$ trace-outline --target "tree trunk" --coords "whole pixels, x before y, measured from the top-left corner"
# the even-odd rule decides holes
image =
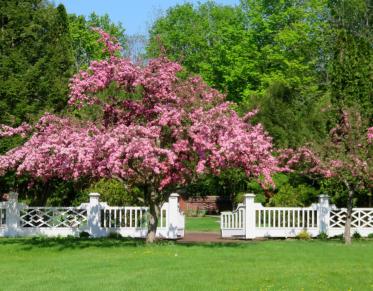
[[[345,181],[345,184],[348,189],[347,211],[346,215],[346,219],[344,233],[344,238],[345,244],[351,245],[351,232],[352,212],[352,201],[354,193],[347,181]]]
[[[160,214],[160,209],[159,205],[158,205],[149,199],[149,214],[148,227],[148,231],[146,239],[146,243],[153,243],[156,239],[156,233],[158,224],[159,212]]]

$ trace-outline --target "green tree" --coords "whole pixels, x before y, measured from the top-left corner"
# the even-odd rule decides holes
[[[323,138],[326,132],[325,123],[326,116],[323,112],[329,105],[326,85],[327,81],[326,62],[329,53],[326,42],[326,35],[329,30],[326,20],[328,16],[328,11],[325,0],[309,1],[280,1],[264,0],[260,1],[248,0],[241,0],[241,6],[245,16],[245,22],[257,53],[256,64],[255,68],[258,78],[256,87],[245,87],[243,93],[243,111],[253,106],[257,106],[261,109],[258,118],[274,138],[276,145],[282,147],[294,147],[305,143],[306,141]]]
[[[328,58],[325,37],[329,27],[327,23],[328,10],[324,0],[306,1],[261,1],[243,0],[239,7],[222,6],[211,2],[194,6],[190,4],[179,5],[169,9],[165,15],[156,21],[150,31],[150,40],[147,50],[150,57],[166,53],[169,58],[180,61],[190,73],[198,73],[212,86],[228,94],[228,98],[241,104],[237,109],[246,112],[254,107],[261,107],[258,119],[274,137],[275,144],[283,147],[296,146],[308,140],[323,138],[325,131],[324,113],[320,108],[324,109],[330,104],[326,90],[327,71],[325,62]]]
[[[254,49],[246,50],[250,44],[244,24],[242,11],[237,7],[218,5],[212,2],[207,2],[196,7],[188,3],[170,8],[164,16],[159,18],[154,24],[149,33],[150,37],[147,49],[148,57],[154,57],[164,53],[171,59],[182,63],[188,72],[199,74],[212,86],[228,94],[229,99],[239,101],[242,89],[248,82],[252,68],[250,63],[255,53]]]
[[[1,40],[0,47],[2,54],[0,64],[0,123],[15,124],[33,119],[38,113],[47,109],[55,111],[61,110],[66,104],[68,88],[68,81],[72,74],[72,54],[68,29],[67,15],[64,6],[60,4],[56,9],[49,2],[38,0],[12,1],[6,0],[1,2],[0,16],[1,20]]]
[[[108,14],[100,16],[93,12],[87,17],[81,15],[69,14],[69,28],[72,41],[72,45],[74,53],[75,67],[76,71],[87,67],[92,60],[100,60],[108,56],[103,52],[103,48],[102,44],[98,42],[99,35],[91,29],[97,27],[101,28],[116,38],[123,48],[127,49],[127,38],[125,34],[125,30],[120,22],[118,23],[113,23]]]
[[[55,7],[46,1],[38,0],[31,0],[15,1],[5,0],[0,2],[0,15],[1,23],[0,36],[1,40],[0,45],[1,54],[0,63],[0,124],[17,125],[24,121],[32,123],[38,116],[46,111],[55,112],[61,111],[66,105],[68,94],[68,82],[73,72],[73,57],[67,15],[63,5]],[[5,177],[0,178],[0,189],[1,193],[9,191],[16,183],[24,185],[24,193],[28,193],[26,199],[34,195],[27,187],[28,183],[26,177],[15,181],[14,173],[10,173]],[[19,137],[1,138],[0,145],[0,153],[3,153],[21,143],[25,140]],[[38,193],[39,198],[44,195],[42,191]],[[47,184],[43,189],[52,189]],[[52,188],[57,189],[59,184],[55,184]]]
[[[329,68],[331,93],[332,101],[337,113],[342,108],[346,106],[359,106],[362,114],[370,119],[371,125],[373,121],[373,16],[373,4],[371,0],[330,0],[329,5],[331,12],[330,23],[332,27],[332,31],[330,41],[332,53],[332,57]]]

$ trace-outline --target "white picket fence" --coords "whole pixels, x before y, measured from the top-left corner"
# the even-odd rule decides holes
[[[102,237],[107,236],[112,233],[117,233],[123,236],[134,237],[145,237],[147,233],[148,207],[134,207],[130,206],[120,207],[113,207],[104,202],[99,202],[99,193],[91,193],[89,203],[84,203],[77,207],[31,207],[18,202],[18,196],[15,192],[11,193],[9,201],[0,203],[0,237],[25,236],[33,236],[37,235],[50,236],[66,236],[70,235],[77,236],[82,232],[87,232],[93,237]],[[162,207],[157,232],[157,237],[169,239],[176,239],[184,236],[184,230],[185,220],[184,216],[179,209],[178,199],[179,195],[174,193]]]
[[[321,233],[325,233],[330,237],[343,234],[346,214],[346,209],[337,209],[334,205],[330,205],[328,196],[324,195],[319,195],[319,203],[313,204],[309,207],[264,207],[262,204],[254,202],[255,194],[246,194],[245,199],[243,204],[239,204],[236,210],[232,212],[221,212],[221,234],[223,238],[240,237],[250,239],[261,237],[295,237],[302,231],[306,230],[311,236],[315,237]],[[367,236],[373,232],[373,208],[354,208],[352,214],[352,233],[357,232],[362,236]]]

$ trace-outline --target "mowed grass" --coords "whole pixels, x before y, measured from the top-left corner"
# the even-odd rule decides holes
[[[186,226],[186,231],[195,232],[220,232],[220,216],[205,216],[203,217],[186,217],[186,223],[185,228]]]
[[[0,239],[0,290],[194,290],[373,290],[373,241],[355,241],[352,246],[346,246],[338,241],[277,241],[247,242],[231,244],[210,244],[188,245],[166,242],[148,246],[141,241],[104,239],[100,240],[58,239],[37,239]]]

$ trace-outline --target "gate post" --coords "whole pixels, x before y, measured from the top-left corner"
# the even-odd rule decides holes
[[[9,199],[7,203],[6,214],[6,236],[17,236],[19,232],[20,216],[20,212],[18,202],[18,193],[14,192],[10,192],[9,195]]]
[[[179,219],[178,220],[179,216],[178,202],[179,194],[175,193],[172,193],[169,198],[168,203],[168,219],[169,217],[168,225],[168,229],[167,233],[169,239],[175,239],[177,238]]]
[[[90,193],[89,195],[90,199],[88,204],[87,213],[87,221],[89,234],[93,237],[99,237],[101,236],[100,225],[100,207],[99,200],[100,194],[98,193]]]
[[[252,193],[250,193],[244,195],[245,215],[245,238],[248,239],[254,239],[256,236],[256,225],[255,218],[256,220],[255,211],[255,202],[254,200],[256,195]]]
[[[329,196],[324,194],[320,195],[319,196],[318,212],[319,216],[319,233],[323,233],[328,234],[329,223],[330,215],[330,211]]]

